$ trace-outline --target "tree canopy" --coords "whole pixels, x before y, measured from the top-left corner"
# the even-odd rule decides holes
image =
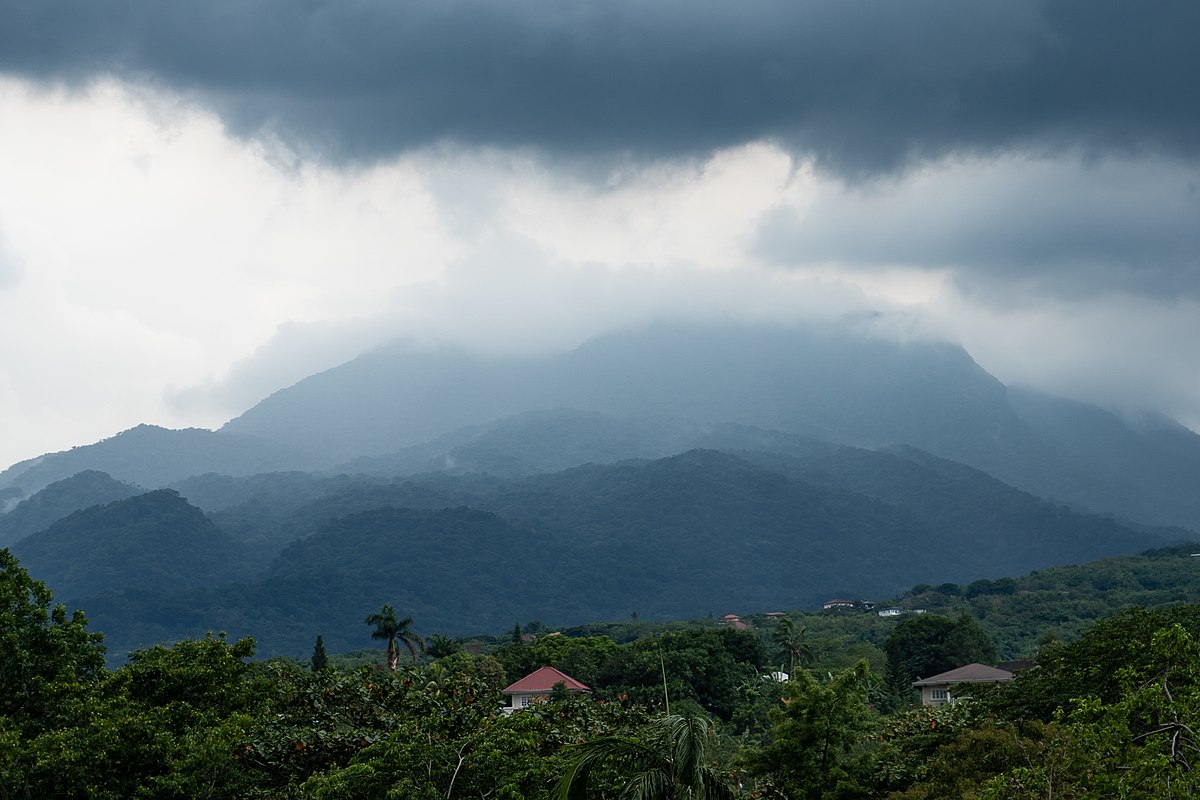
[[[905,695],[910,694],[913,681],[973,663],[992,663],[996,657],[996,650],[977,620],[963,613],[954,619],[932,614],[923,614],[907,618],[896,624],[884,647],[887,658],[888,681],[896,692]]]
[[[54,720],[63,704],[100,679],[103,674],[105,652],[101,634],[90,631],[83,611],[68,613],[65,606],[53,602],[52,594],[43,583],[33,580],[8,549],[0,549],[0,714],[25,723]]]

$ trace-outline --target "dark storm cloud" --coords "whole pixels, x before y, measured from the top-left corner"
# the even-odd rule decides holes
[[[269,129],[284,139],[337,157],[371,159],[435,141],[532,147],[567,156],[666,156],[699,153],[753,139],[772,138],[845,174],[865,174],[954,151],[984,152],[1009,148],[1155,149],[1191,158],[1200,153],[1200,50],[1193,42],[1200,25],[1200,2],[1181,0],[1132,4],[1113,0],[858,0],[508,0],[357,0],[210,0],[204,3],[145,0],[0,0],[0,69],[42,79],[77,81],[101,72],[152,80],[196,93],[242,135]]]
[[[1048,160],[1010,158],[969,162],[912,174],[905,181],[877,182],[869,193],[844,188],[821,196],[821,202],[803,211],[784,205],[765,215],[752,246],[761,257],[782,267],[829,263],[868,268],[895,266],[948,268],[963,289],[1004,299],[1032,291],[1062,297],[1093,297],[1117,292],[1152,298],[1200,297],[1200,167],[1175,160],[1113,157],[1097,162],[1068,159]]]

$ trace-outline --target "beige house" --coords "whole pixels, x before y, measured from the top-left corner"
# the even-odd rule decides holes
[[[966,683],[999,683],[1011,681],[1015,675],[1009,671],[977,663],[974,663],[914,682],[914,686],[919,688],[921,692],[922,706],[939,706],[953,701],[952,687]]]
[[[556,685],[561,684],[567,691],[581,693],[591,693],[591,689],[565,673],[550,666],[545,666],[524,677],[503,690],[506,700],[503,710],[504,714],[510,714],[517,710],[549,699]]]

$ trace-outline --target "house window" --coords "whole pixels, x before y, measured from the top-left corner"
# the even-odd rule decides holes
[[[520,704],[522,708],[535,704],[537,700],[536,696],[532,695],[523,695],[521,698],[521,702]]]
[[[948,702],[951,698],[949,690],[945,689],[938,689],[936,688],[931,690],[931,699],[939,701]]]

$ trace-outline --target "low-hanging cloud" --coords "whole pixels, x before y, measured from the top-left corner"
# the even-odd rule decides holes
[[[821,202],[803,207],[785,202],[763,216],[753,247],[767,262],[792,267],[831,262],[850,268],[871,269],[893,266],[946,270],[964,291],[1006,301],[1021,297],[1089,298],[1114,293],[1161,299],[1200,296],[1200,167],[1186,162],[1133,158],[1110,158],[1105,160],[1004,158],[943,163],[907,175],[903,180],[877,182],[869,192],[828,183],[820,188]]]
[[[454,347],[491,355],[536,354],[570,350],[589,339],[614,329],[643,327],[657,320],[731,320],[743,322],[793,323],[799,319],[832,323],[887,307],[885,299],[868,296],[851,284],[818,280],[771,270],[714,271],[683,262],[668,266],[619,269],[600,263],[568,264],[522,235],[502,231],[480,239],[436,282],[416,284],[394,292],[387,312],[352,320],[285,325],[252,354],[236,363],[222,376],[168,392],[167,401],[176,412],[235,415],[269,394],[393,339]]]
[[[268,131],[303,150],[339,159],[374,160],[435,142],[532,148],[567,157],[668,157],[699,154],[749,141],[772,139],[844,175],[868,175],[956,152],[1055,151],[1066,146],[1096,152],[1158,151],[1192,160],[1200,153],[1200,49],[1193,46],[1200,8],[1193,0],[1165,0],[1143,8],[1105,0],[910,0],[743,0],[568,0],[357,0],[217,0],[201,3],[163,3],[156,0],[0,0],[0,70],[38,79],[74,83],[103,72],[186,91],[219,111],[231,129],[247,136]]]
[[[1130,413],[1153,409],[1200,431],[1200,367],[1194,342],[1200,341],[1200,302],[1189,300],[1167,303],[1136,297],[1108,297],[1105,302],[1045,302],[1016,309],[974,304],[954,298],[925,309],[930,325],[939,325],[956,336],[981,365],[1006,383],[1025,386]]]

